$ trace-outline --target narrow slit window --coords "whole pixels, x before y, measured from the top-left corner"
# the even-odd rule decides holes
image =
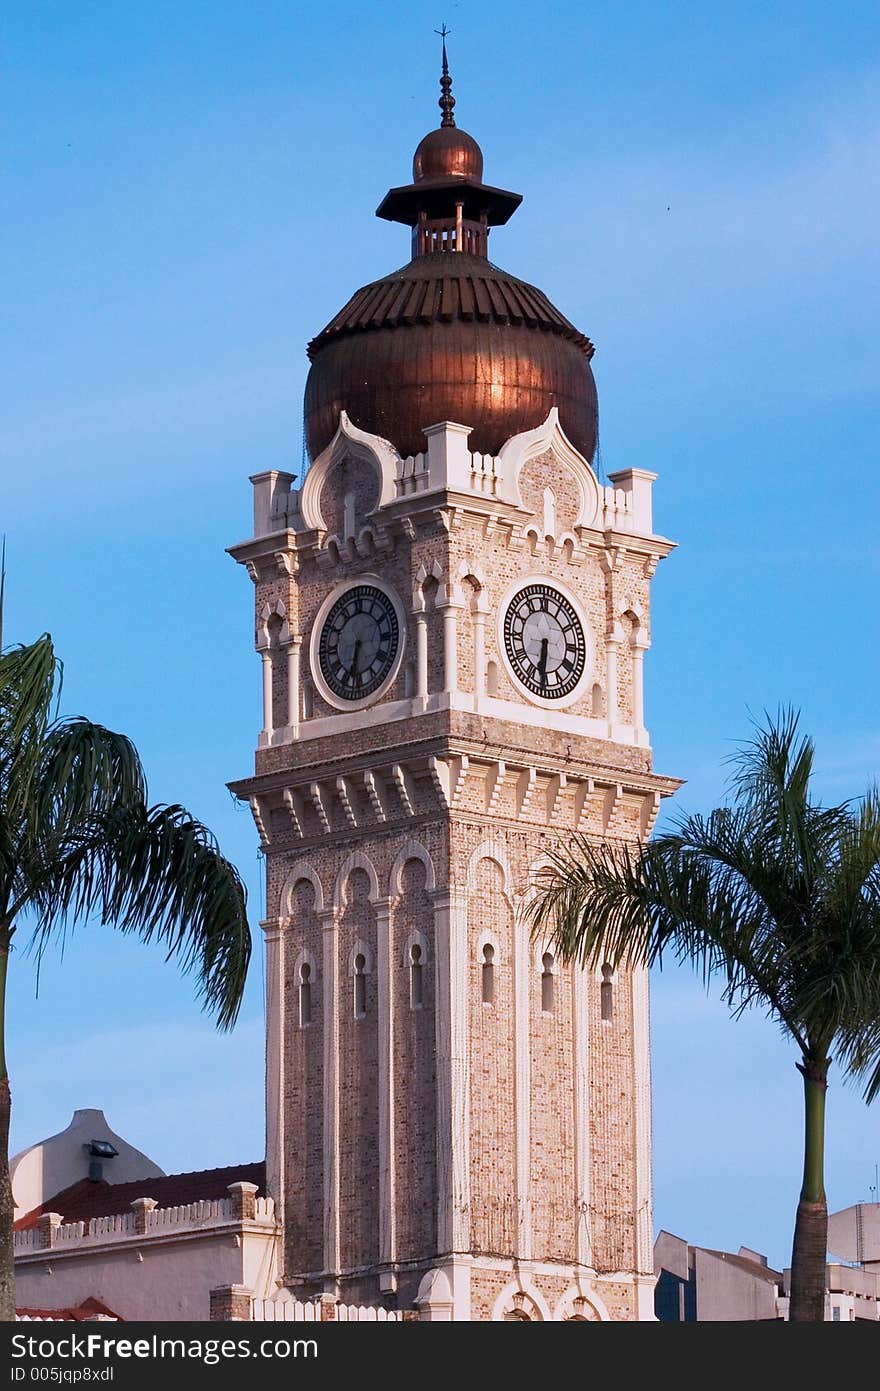
[[[420,1009],[423,1004],[423,978],[422,949],[419,944],[413,944],[410,951],[410,993],[412,1009]]]
[[[607,964],[602,967],[602,980],[600,991],[601,1017],[603,1021],[613,1021],[613,985],[612,980],[613,968]]]
[[[555,1005],[555,980],[553,972],[554,960],[552,953],[545,953],[542,959],[541,993],[542,1011],[546,1013],[553,1013]]]
[[[365,957],[359,953],[355,959],[354,992],[354,1011],[356,1017],[363,1018],[366,1014],[366,977],[365,970],[366,964]]]
[[[483,948],[483,957],[481,970],[482,980],[482,1003],[491,1005],[494,1001],[494,947],[490,944],[486,944]]]
[[[300,1027],[304,1027],[312,1023],[311,988],[311,966],[307,963],[303,963],[300,968],[299,997],[299,1019]]]

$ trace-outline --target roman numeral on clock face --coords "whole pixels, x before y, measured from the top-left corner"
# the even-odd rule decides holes
[[[376,585],[362,584],[345,591],[331,607],[324,620],[318,639],[318,666],[323,680],[334,695],[345,700],[363,700],[376,693],[390,675],[399,651],[399,626],[396,609],[389,595]]]
[[[583,626],[573,604],[549,584],[534,582],[522,587],[511,599],[504,617],[503,626],[506,654],[512,670],[518,681],[531,693],[546,699],[557,700],[569,695],[577,686],[583,675],[586,663],[586,644]]]

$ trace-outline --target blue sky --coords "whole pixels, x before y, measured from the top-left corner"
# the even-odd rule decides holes
[[[0,42],[4,86],[0,526],[9,535],[8,637],[24,641],[49,628],[66,665],[63,709],[121,728],[138,743],[155,800],[181,801],[213,827],[248,879],[255,927],[261,898],[254,828],[224,784],[249,772],[259,717],[259,665],[252,649],[251,584],[223,551],[250,530],[249,474],[272,466],[301,471],[305,345],[357,287],[408,259],[407,233],[371,216],[386,188],[405,181],[415,143],[436,121],[438,51],[432,30],[447,20],[459,121],[484,147],[487,182],[524,191],[523,208],[493,239],[492,259],[541,287],[596,344],[603,469],[655,469],[656,525],[680,545],[657,573],[646,694],[657,770],[688,779],[678,805],[707,809],[723,792],[724,760],[756,711],[792,700],[818,743],[818,786],[824,798],[855,796],[880,769],[880,721],[877,716],[878,292],[880,21],[875,3],[625,3],[609,6],[450,3],[435,16],[405,4],[157,3],[140,6],[30,2],[7,6]],[[262,1152],[262,966],[256,959],[239,1028],[220,1039],[160,955],[91,928],[68,941],[64,961],[46,960],[36,998],[33,963],[17,959],[9,1028],[16,1147],[63,1127],[75,1106],[103,1106],[114,1126],[170,1170],[254,1159]],[[786,1263],[800,1174],[800,1096],[794,1054],[759,1016],[735,1024],[690,974],[672,970],[654,981],[655,1221],[699,1244],[736,1248],[742,1241]],[[838,1081],[829,1094],[828,1192],[833,1207],[869,1197],[880,1152],[880,1114]]]

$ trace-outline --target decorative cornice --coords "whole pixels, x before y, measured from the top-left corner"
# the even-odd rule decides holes
[[[672,794],[680,782],[650,774],[640,775],[557,766],[540,760],[500,759],[479,748],[460,748],[437,754],[397,754],[343,775],[304,770],[298,779],[288,771],[280,784],[261,778],[259,798],[251,792],[250,801],[267,850],[270,832],[274,848],[285,849],[292,843],[312,843],[331,837],[335,842],[359,837],[367,830],[389,829],[417,819],[451,815],[540,828],[559,834],[594,831],[598,835],[636,840],[647,838],[653,829],[662,797]],[[275,823],[269,818],[275,806],[288,814]],[[623,815],[626,806],[639,811],[634,823]],[[233,785],[240,796],[251,783]]]

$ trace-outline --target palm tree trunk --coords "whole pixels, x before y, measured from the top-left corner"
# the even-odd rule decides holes
[[[796,1216],[791,1267],[790,1310],[790,1321],[824,1321],[827,1239],[827,1204],[824,1186],[825,1107],[829,1059],[818,1060],[805,1058],[798,1065],[804,1080],[805,1128],[803,1182]]]
[[[11,933],[5,929],[0,938],[0,1321],[14,1321],[16,1307],[13,1238],[14,1207],[10,1181],[8,1144],[11,1107],[11,1096],[5,1056],[5,1016],[6,982]]]

